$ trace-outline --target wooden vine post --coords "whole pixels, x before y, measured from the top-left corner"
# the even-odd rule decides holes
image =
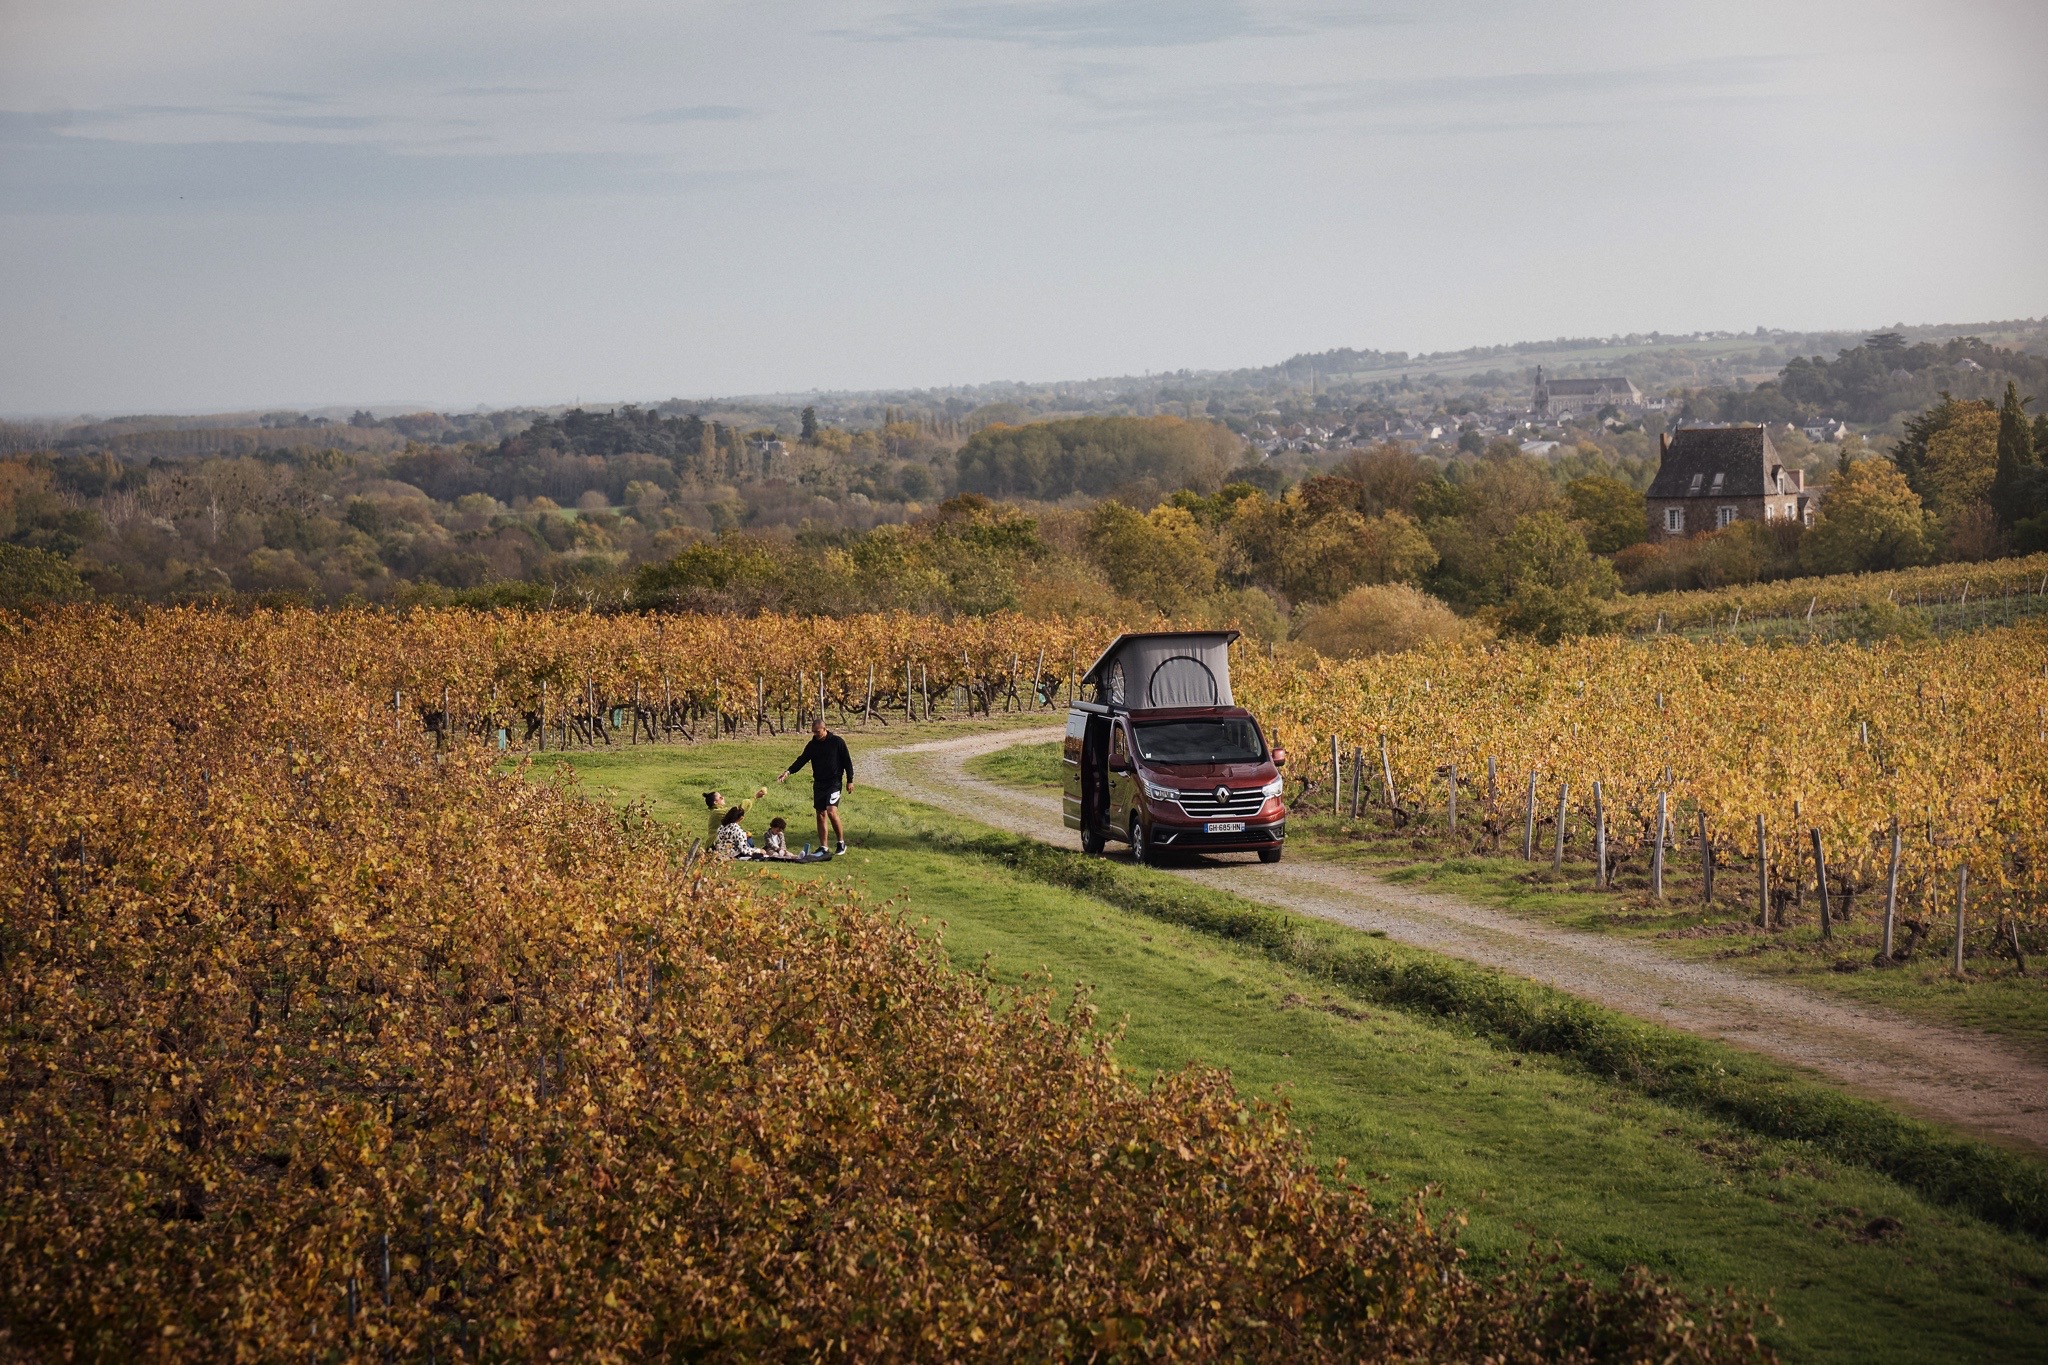
[[[1447,783],[1447,833],[1456,834],[1458,817],[1458,785],[1456,764],[1447,765],[1446,775]]]
[[[1812,827],[1810,833],[1817,883],[1820,912],[1820,935],[1823,940],[1830,940],[1832,936],[1832,922],[1830,894],[1827,881],[1827,873],[1821,834],[1817,827]]]
[[[1525,805],[1525,828],[1523,848],[1524,861],[1533,859],[1533,847],[1537,775],[1533,770],[1529,777]]]
[[[1596,887],[1606,889],[1608,885],[1607,837],[1604,804],[1604,789],[1602,781],[1596,780],[1593,786],[1595,814],[1595,845]]]
[[[1964,863],[1959,866],[1953,947],[1952,973],[1960,978],[1964,970],[1964,957],[1968,877],[1968,864]]]
[[[1355,820],[1359,818],[1361,811],[1363,756],[1362,746],[1354,746],[1351,758],[1351,774],[1350,817]]]
[[[1760,814],[1757,818],[1757,846],[1759,925],[1767,931],[1771,928],[1767,839],[1765,817]]]
[[[1558,796],[1554,835],[1553,870],[1561,873],[1563,866],[1566,834],[1569,788],[1569,781],[1561,781]]]
[[[1699,849],[1703,873],[1703,902],[1711,904],[1714,898],[1715,856],[1713,847],[1709,839],[1704,808],[1696,811]]]
[[[1341,778],[1341,757],[1340,740],[1333,733],[1330,740],[1331,791],[1330,799],[1333,818],[1340,814]]]
[[[1668,835],[1668,793],[1660,790],[1658,797],[1656,824],[1656,840],[1652,861],[1652,888],[1654,897],[1660,901],[1664,899],[1664,880],[1665,848]]]
[[[1386,734],[1380,733],[1379,743],[1386,804],[1390,811],[1397,809],[1398,803],[1394,780],[1391,768],[1389,748]]]
[[[1899,876],[1901,864],[1901,834],[1898,820],[1895,816],[1892,821],[1889,858],[1886,885],[1886,895],[1880,956],[1880,962],[1889,966],[1893,957]]]

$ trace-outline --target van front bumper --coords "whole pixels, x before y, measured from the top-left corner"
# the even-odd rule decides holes
[[[1156,819],[1152,823],[1148,834],[1153,846],[1162,849],[1199,849],[1209,851],[1251,851],[1279,846],[1285,839],[1287,821],[1283,820],[1255,823],[1248,821],[1243,831],[1212,833],[1205,830],[1203,823],[1178,824]]]

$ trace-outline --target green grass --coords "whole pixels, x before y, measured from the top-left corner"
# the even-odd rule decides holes
[[[1665,902],[1655,901],[1640,868],[1619,878],[1617,890],[1599,891],[1590,865],[1568,857],[1563,874],[1552,872],[1547,829],[1539,812],[1538,857],[1533,863],[1519,858],[1519,824],[1502,838],[1508,857],[1479,852],[1478,812],[1466,807],[1458,839],[1445,833],[1441,808],[1397,830],[1381,810],[1354,821],[1297,808],[1289,820],[1290,852],[1358,866],[1388,881],[1427,888],[1585,932],[1639,939],[1679,957],[1789,981],[1859,1002],[1884,1006],[1910,1016],[1998,1035],[2027,1055],[2048,1059],[2048,965],[2038,962],[2023,976],[2010,958],[1991,953],[1990,923],[1979,925],[1961,981],[1949,973],[1944,927],[1930,916],[1930,941],[1903,967],[1880,970],[1870,966],[1881,944],[1880,906],[1865,894],[1828,942],[1821,940],[1814,897],[1767,934],[1754,926],[1753,880],[1742,868],[1721,868],[1713,905],[1703,904],[1698,859],[1683,843],[1667,868]],[[1058,788],[1060,745],[1054,742],[1025,744],[976,757],[966,765],[976,775],[1024,790]]]
[[[1236,940],[1172,917],[1232,913],[1234,898],[1209,896],[1144,870],[1049,852],[1047,864],[973,825],[862,787],[848,805],[855,852],[825,865],[743,868],[738,875],[841,880],[945,926],[946,949],[965,965],[987,960],[998,981],[1087,982],[1106,1026],[1123,1025],[1118,1057],[1142,1076],[1199,1061],[1225,1067],[1248,1094],[1285,1093],[1325,1164],[1342,1157],[1384,1181],[1389,1197],[1434,1181],[1471,1219],[1468,1242],[1484,1258],[1518,1249],[1531,1229],[1600,1272],[1642,1262],[1698,1289],[1727,1284],[1773,1299],[1786,1324],[1769,1336],[1796,1359],[2028,1358],[2048,1327],[2048,1249],[1929,1200],[1810,1142],[1775,1139],[1595,1075],[1571,1061],[1489,1039],[1471,1020],[1443,1017],[1415,1001],[1390,1009],[1371,986],[1340,983],[1316,953],[1367,949],[1404,964],[1446,962],[1351,932],[1292,919],[1308,948],[1293,967],[1253,938]],[[645,800],[656,815],[699,827],[705,786],[753,790],[795,752],[787,740],[578,755],[571,760],[594,795]],[[793,784],[772,791],[749,824],[758,829],[774,813],[808,824],[807,793]],[[1093,895],[1046,879],[1090,880],[1098,870],[1109,876]]]

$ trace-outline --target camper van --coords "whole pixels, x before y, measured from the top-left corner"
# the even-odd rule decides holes
[[[1286,834],[1281,772],[1286,753],[1270,748],[1256,719],[1232,701],[1227,651],[1238,632],[1128,633],[1117,638],[1082,676],[1080,690],[1070,707],[1063,751],[1064,823],[1079,832],[1084,852],[1100,854],[1109,840],[1126,841],[1136,862],[1153,863],[1177,854],[1256,852],[1262,862],[1279,862]]]

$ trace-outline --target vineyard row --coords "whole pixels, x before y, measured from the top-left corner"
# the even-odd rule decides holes
[[[1788,580],[1711,589],[1659,593],[1624,598],[1618,624],[1631,632],[1739,627],[1743,621],[1796,618],[1839,613],[1885,601],[1904,606],[1966,605],[2005,598],[2010,615],[2031,614],[2042,609],[2024,599],[2048,599],[2048,553],[2028,557],[1985,563],[1935,565],[1900,570]]]

